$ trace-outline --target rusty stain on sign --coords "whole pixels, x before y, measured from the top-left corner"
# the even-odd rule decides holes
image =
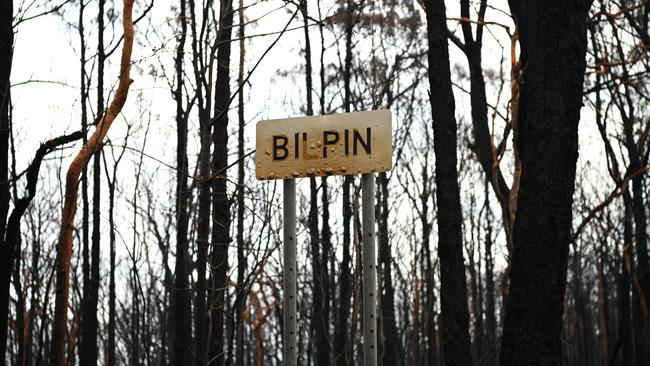
[[[315,176],[344,175],[390,171],[392,166],[391,114],[389,110],[378,110],[376,111],[358,112],[330,115],[259,121],[256,127],[256,175],[259,180],[278,179],[288,179]]]

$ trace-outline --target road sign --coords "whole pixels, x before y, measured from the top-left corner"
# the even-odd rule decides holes
[[[284,179],[283,211],[284,215],[283,230],[284,234],[283,313],[284,328],[283,341],[283,363],[289,366],[297,365],[296,222],[296,193],[295,178],[317,176],[362,174],[363,253],[362,257],[363,311],[364,366],[377,366],[376,328],[377,300],[377,273],[375,239],[375,190],[374,173],[389,171],[392,167],[391,114],[389,110],[371,111],[262,121],[257,124],[256,143],[256,175],[259,180]]]
[[[391,171],[392,165],[391,114],[389,110],[372,111],[260,121],[257,125],[256,142],[256,175],[259,180],[278,179],[292,179],[301,177],[358,174]]]

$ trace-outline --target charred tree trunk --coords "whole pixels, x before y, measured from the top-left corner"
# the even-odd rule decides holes
[[[349,338],[348,331],[348,319],[350,311],[351,283],[350,265],[351,259],[350,244],[351,246],[351,238],[350,227],[352,219],[350,192],[353,180],[350,176],[345,176],[343,186],[343,249],[343,257],[340,267],[339,290],[339,295],[337,317],[335,332],[335,346],[334,353],[336,364],[340,366],[348,365],[352,362],[351,353],[351,343],[355,341]],[[345,112],[351,112],[351,88],[350,83],[351,79],[352,49],[352,32],[354,24],[353,19],[353,1],[347,0],[346,6],[345,37],[345,61],[343,74],[344,86],[344,108]]]
[[[230,66],[231,40],[234,10],[233,12],[232,0],[221,0],[220,13],[219,44],[217,52],[217,72],[214,97],[215,108],[214,133],[213,139],[214,149],[212,160],[213,184],[213,217],[212,240],[213,251],[211,255],[211,263],[214,289],[212,301],[210,359],[214,359],[214,364],[220,366],[225,363],[224,350],[224,323],[226,280],[228,268],[228,251],[231,219],[230,214],[230,202],[227,195],[228,135],[228,109],[230,102]]]
[[[65,135],[48,141],[42,144],[37,151],[34,158],[28,167],[26,173],[27,182],[26,187],[26,195],[15,200],[14,208],[9,216],[7,221],[6,240],[6,244],[10,249],[9,265],[15,270],[14,275],[14,289],[17,295],[16,310],[17,315],[16,326],[17,331],[18,355],[17,360],[19,365],[28,365],[27,360],[31,355],[31,347],[25,347],[24,330],[24,292],[22,288],[22,283],[20,279],[21,269],[21,259],[19,254],[21,251],[21,221],[24,214],[36,194],[36,188],[39,173],[42,162],[45,156],[56,148],[67,143],[81,139],[83,133],[79,131],[69,135]],[[29,325],[31,328],[31,321]]]
[[[619,331],[617,343],[614,351],[613,358],[618,359],[618,351],[621,355],[622,365],[626,366],[633,365],[634,355],[634,346],[631,319],[630,285],[631,281],[631,254],[633,235],[631,205],[631,198],[629,192],[624,192],[624,238],[622,251],[620,259],[620,272],[618,278],[618,313],[619,323],[618,327]]]
[[[313,307],[311,317],[311,324],[315,346],[315,366],[330,366],[329,319],[329,296],[327,264],[328,256],[319,239],[318,206],[318,195],[316,178],[310,176],[310,207],[308,217],[308,228],[309,232],[312,262],[313,290]],[[313,115],[313,99],[312,95],[313,85],[312,78],[311,47],[308,25],[308,8],[307,1],[302,1],[301,10],[304,20],[305,54],[306,78],[306,114],[309,116]]]
[[[10,78],[13,55],[13,0],[6,0],[0,6],[0,257],[3,263],[0,267],[0,365],[4,365],[6,361],[6,353],[8,330],[8,323],[10,296],[9,292],[11,279],[12,259],[16,255],[6,240],[6,227],[10,199],[9,186],[9,128]]]
[[[244,202],[245,174],[245,166],[244,153],[245,141],[244,132],[245,128],[244,107],[244,95],[243,91],[244,85],[245,45],[245,29],[244,6],[243,0],[239,1],[239,56],[238,84],[239,88],[238,99],[238,158],[237,215],[237,282],[235,307],[235,341],[236,345],[235,364],[239,366],[244,366],[244,354],[245,350],[244,337],[244,312],[246,300],[245,275],[247,267],[247,260],[244,253],[245,242],[244,239],[244,215],[245,211]]]
[[[330,258],[330,263],[329,278],[326,291],[328,300],[326,305],[329,305],[328,312],[332,309],[337,310],[336,298],[335,263],[336,259],[332,252],[330,220],[329,197],[329,187],[327,177],[322,177],[321,182],[321,191],[322,223],[320,237],[321,246],[323,251],[323,263],[327,263]],[[326,89],[324,56],[325,52],[325,43],[323,31],[323,22],[319,22],[320,47],[320,93],[319,97],[320,111],[321,115],[326,115],[325,104],[325,93]],[[335,363],[337,360],[337,355],[344,353],[337,351],[337,346],[343,350],[345,342],[345,337],[341,340],[335,339],[327,344],[330,346],[334,345],[333,355]],[[322,19],[320,4],[320,0],[317,3],[319,19]],[[349,268],[349,247],[348,250],[347,268]],[[349,304],[349,294],[348,296],[347,304]],[[336,336],[338,328],[334,331]],[[334,316],[336,322],[338,318]]]
[[[14,247],[16,255],[14,259],[13,274],[13,285],[16,296],[16,303],[15,307],[16,313],[16,318],[15,322],[17,351],[16,358],[15,357],[16,364],[21,366],[25,365],[25,350],[24,346],[25,338],[24,330],[25,324],[24,312],[25,306],[25,301],[24,299],[25,295],[22,284],[21,277],[22,259],[20,254],[21,244],[20,230]],[[20,222],[18,225],[18,229],[20,229]]]
[[[496,306],[495,301],[496,296],[495,291],[494,271],[493,244],[493,230],[492,223],[493,217],[489,200],[489,191],[488,186],[489,184],[486,178],[484,194],[485,196],[485,202],[484,207],[486,212],[485,217],[485,301],[485,338],[486,342],[485,347],[487,354],[485,357],[487,366],[496,364],[497,334]]]
[[[83,303],[87,303],[89,294],[90,285],[90,266],[89,243],[89,213],[88,190],[87,169],[84,169],[81,179],[82,209],[82,253],[83,261],[82,265],[83,277]],[[87,79],[85,67],[86,61],[86,52],[84,18],[85,5],[83,0],[80,0],[79,18],[80,54],[80,79],[81,91],[80,95],[81,113],[81,124],[82,132],[84,132],[83,143],[87,143],[85,133],[88,129],[87,120],[87,104],[88,98]],[[87,308],[83,305],[82,312],[82,327],[81,342],[85,344],[85,333],[89,332],[86,328],[87,324],[83,318],[90,318],[85,313]],[[87,358],[87,352],[84,347],[79,347],[79,360]]]
[[[173,315],[170,315],[170,321],[173,325],[173,331],[171,339],[172,345],[171,363],[175,366],[186,365],[189,361],[189,353],[191,345],[191,304],[188,267],[189,257],[188,229],[189,215],[188,205],[189,201],[188,178],[189,174],[187,152],[188,126],[188,116],[183,106],[184,74],[184,56],[187,31],[186,0],[180,0],[179,9],[179,17],[180,29],[178,35],[178,41],[175,59],[175,69],[176,85],[173,93],[176,104],[176,132],[177,138],[176,161],[176,195],[175,200],[176,222],[176,256],[173,298],[171,306]]]
[[[86,307],[82,305],[88,302],[89,292],[91,285],[91,276],[90,271],[91,263],[89,241],[90,230],[89,229],[89,209],[87,168],[84,168],[81,178],[82,214],[81,234],[82,238],[82,270],[83,292],[81,314],[81,343],[84,344],[84,333],[87,333],[85,318]],[[85,5],[83,0],[80,0],[79,20],[80,52],[80,80],[81,128],[84,133],[83,140],[84,146],[88,140],[85,134],[88,129],[88,118],[87,105],[89,97],[89,92],[88,88],[90,83],[89,77],[86,74],[86,50],[84,17]],[[85,352],[85,347],[78,347],[79,359],[86,358]],[[98,115],[101,112],[97,111]]]
[[[560,3],[550,1],[532,2],[509,2],[519,26],[521,51],[522,81],[519,99],[518,132],[517,136],[522,169],[517,204],[517,213],[513,233],[513,255],[511,261],[510,286],[505,308],[505,318],[501,360],[504,365],[540,364],[552,365],[561,364],[561,344],[562,316],[572,215],[571,209],[578,152],[578,133],[585,66],[586,40],[586,18],[590,0],[574,0]]]
[[[90,261],[90,270],[88,282],[84,284],[84,301],[82,305],[82,329],[79,362],[84,365],[92,365],[97,363],[98,355],[97,336],[98,328],[97,309],[99,297],[100,235],[100,218],[101,167],[100,163],[101,151],[100,145],[93,155],[93,172],[92,231]],[[104,27],[104,0],[99,0],[98,28],[97,93],[97,114],[101,115],[104,109],[103,92],[104,82],[103,84],[105,58],[103,37]]]
[[[443,325],[444,358],[446,365],[470,365],[472,361],[470,352],[469,321],[465,269],[462,250],[463,246],[461,227],[462,219],[459,188],[457,179],[456,160],[457,148],[454,98],[452,90],[447,39],[446,15],[444,0],[427,0],[426,5],[427,29],[429,48],[428,54],[429,64],[430,99],[433,121],[435,161],[435,173],[439,236],[438,251],[440,262],[441,290],[440,294]]]
[[[212,87],[208,85],[208,72],[206,68],[203,42],[205,35],[202,22],[197,17],[195,0],[189,0],[192,38],[192,59],[199,124],[199,134],[200,144],[198,162],[199,178],[197,182],[198,192],[196,234],[196,259],[195,264],[196,276],[193,313],[194,317],[193,363],[199,364],[208,362],[209,350],[208,345],[209,339],[208,335],[210,318],[208,316],[208,287],[206,278],[210,235],[210,226],[212,219],[210,215],[212,198],[211,193],[211,184],[212,173],[210,165],[210,158],[213,124],[210,117],[212,103],[211,94]],[[200,15],[205,19],[209,16],[210,7],[202,2],[198,3],[203,7]]]
[[[425,300],[424,323],[426,334],[426,358],[424,363],[430,365],[437,365],[438,351],[436,341],[436,315],[435,306],[436,302],[434,289],[435,287],[435,278],[431,254],[431,247],[430,238],[433,227],[429,219],[429,201],[432,197],[428,167],[424,166],[422,172],[423,192],[421,198],[421,216],[420,220],[422,225],[423,265],[424,288]],[[427,133],[427,147],[430,147],[430,135]],[[427,150],[426,155],[428,161],[429,152]]]
[[[467,21],[460,22],[464,40],[462,50],[466,56],[469,65],[471,89],[470,100],[471,104],[472,130],[474,140],[470,147],[477,157],[487,179],[491,184],[496,195],[500,202],[507,241],[511,241],[511,228],[509,203],[510,189],[504,178],[493,151],[492,137],[489,129],[485,79],[483,75],[482,60],[482,38],[484,25],[480,22],[484,17],[487,6],[487,0],[481,0],[478,12],[479,21],[476,27],[476,36],[472,31],[471,23]],[[461,0],[461,18],[470,19],[470,7],[469,0]]]
[[[392,260],[388,224],[389,213],[388,202],[388,175],[384,172],[379,174],[381,198],[380,205],[380,209],[381,215],[379,221],[379,255],[381,282],[381,319],[384,339],[380,343],[383,347],[383,356],[380,364],[387,366],[397,366],[402,365],[403,359],[403,354],[397,328],[397,322],[395,310],[395,292],[393,284],[391,269]]]
[[[107,343],[107,365],[112,366],[116,365],[116,307],[115,276],[115,262],[116,258],[115,245],[115,229],[114,222],[115,190],[117,163],[114,168],[112,180],[108,180],[109,200],[109,208],[108,212],[109,218],[109,296],[108,300],[109,306],[108,336]]]
[[[606,239],[602,238],[600,242],[600,248],[598,251],[597,273],[598,291],[598,312],[599,328],[602,358],[606,362],[610,362],[610,339],[611,331],[610,327],[609,300],[609,294],[608,285],[606,281],[604,270],[606,258],[605,250],[606,246]]]
[[[32,231],[32,251],[31,264],[32,270],[30,276],[30,281],[32,288],[30,296],[30,306],[27,317],[28,317],[28,327],[26,343],[25,347],[27,351],[26,360],[26,365],[30,366],[35,364],[34,361],[36,355],[34,351],[34,334],[36,327],[36,319],[37,306],[40,306],[39,300],[40,296],[41,288],[38,284],[40,284],[42,280],[42,275],[39,267],[41,252],[41,240],[40,233],[37,229]],[[40,225],[40,217],[36,220]]]
[[[87,307],[83,305],[88,303],[88,299],[91,286],[91,264],[89,236],[90,238],[89,219],[88,177],[87,168],[84,168],[81,178],[82,214],[81,234],[82,238],[82,273],[83,289],[81,315],[81,326],[80,343],[84,345],[87,324],[84,319],[90,317],[86,313]],[[88,140],[85,134],[88,129],[88,118],[87,105],[89,97],[89,92],[88,88],[90,83],[89,77],[86,74],[85,66],[86,62],[86,46],[85,39],[84,14],[85,8],[84,1],[80,0],[79,23],[80,46],[81,50],[80,61],[80,75],[81,91],[80,95],[81,113],[81,128],[84,133],[83,140],[84,145]],[[84,346],[78,348],[79,359],[86,359],[86,351]],[[102,112],[97,111],[98,114]]]
[[[204,108],[199,108],[199,117],[201,121],[200,134],[200,138],[201,144],[199,156],[199,165],[200,177],[198,199],[198,210],[196,240],[197,251],[196,264],[196,271],[197,275],[194,308],[194,353],[195,361],[199,363],[207,362],[208,356],[207,319],[207,285],[206,274],[211,217],[210,216],[210,149],[212,130],[211,124],[207,112]]]

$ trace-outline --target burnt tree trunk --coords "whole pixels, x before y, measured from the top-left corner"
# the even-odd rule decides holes
[[[172,365],[179,366],[187,364],[189,360],[189,353],[191,345],[191,305],[188,264],[189,260],[188,229],[189,216],[188,205],[189,200],[187,144],[188,134],[188,116],[183,106],[184,72],[184,53],[187,31],[186,0],[180,0],[179,7],[179,16],[180,29],[178,35],[178,41],[175,59],[175,69],[176,85],[173,94],[176,104],[176,134],[177,138],[176,159],[176,195],[175,199],[176,223],[176,255],[174,285],[171,308],[173,309],[169,319],[173,325],[171,356]]]
[[[107,333],[108,333],[107,346],[107,365],[112,366],[116,365],[116,307],[115,270],[116,262],[115,241],[116,237],[114,223],[115,191],[115,187],[117,175],[117,162],[114,168],[112,179],[108,179],[109,206],[108,210],[109,220],[109,296],[108,300],[109,306],[109,317]]]
[[[586,16],[591,1],[575,0],[558,3],[546,0],[537,2],[526,1],[520,2],[511,1],[510,5],[520,29],[522,80],[519,99],[518,132],[517,136],[522,169],[517,204],[517,216],[514,224],[509,293],[506,302],[501,361],[503,365],[552,365],[561,364],[562,351],[561,338],[563,306],[572,215],[571,210],[578,150],[578,133],[585,66],[586,38]]]
[[[90,270],[88,282],[84,284],[84,300],[82,306],[82,330],[79,360],[81,364],[86,365],[97,364],[98,355],[97,336],[98,328],[97,309],[99,297],[99,290],[100,232],[101,174],[100,160],[101,156],[101,147],[98,147],[93,156],[93,187],[92,210],[92,230],[90,260]],[[105,57],[103,36],[104,26],[104,0],[99,0],[98,28],[97,93],[97,114],[102,115],[104,108],[103,85]]]
[[[469,321],[465,269],[462,250],[463,244],[461,228],[462,218],[456,165],[457,161],[457,143],[454,98],[452,90],[448,48],[445,4],[443,0],[426,0],[427,33],[429,46],[428,54],[429,68],[430,98],[433,121],[435,162],[435,174],[439,237],[438,246],[438,254],[440,262],[442,327],[445,365],[468,365],[472,363],[470,350]]]
[[[329,292],[327,283],[328,279],[327,264],[328,254],[325,247],[321,245],[319,234],[318,211],[318,196],[316,178],[310,176],[310,207],[308,217],[308,228],[310,240],[312,263],[313,289],[313,307],[311,317],[311,324],[315,346],[315,366],[330,366],[329,320]],[[311,55],[311,47],[308,24],[308,6],[305,0],[301,5],[301,10],[304,20],[305,53],[306,79],[306,115],[313,116],[313,89]]]
[[[634,346],[632,333],[631,314],[630,288],[631,278],[631,255],[633,235],[631,207],[631,198],[629,192],[625,191],[623,195],[624,207],[624,237],[622,251],[620,258],[620,271],[618,275],[618,316],[619,320],[618,331],[618,338],[614,352],[612,356],[612,360],[619,359],[618,354],[620,352],[622,365],[628,366],[633,364],[634,356]]]
[[[336,295],[336,278],[335,267],[336,255],[330,255],[332,249],[331,238],[330,218],[329,197],[329,185],[326,177],[321,177],[321,195],[322,217],[322,223],[320,235],[320,240],[323,253],[323,263],[327,263],[329,258],[330,267],[327,288],[327,294],[329,309],[337,310]],[[323,29],[323,21],[319,22],[320,48],[320,70],[319,74],[320,80],[320,88],[319,103],[321,116],[326,114],[325,101],[326,86],[325,77],[325,65],[324,61],[325,47],[325,43]],[[338,355],[342,353],[337,351],[337,347],[343,349],[345,342],[345,337],[341,340],[335,339],[330,342],[330,349],[333,343],[334,348],[333,353],[335,363]],[[320,20],[322,18],[321,5],[320,0],[317,0],[317,7]],[[349,267],[349,247],[348,249],[348,269]],[[335,335],[338,334],[338,328],[336,328]],[[349,304],[349,295],[348,297],[347,304]],[[334,316],[336,322],[338,317]]]
[[[15,269],[14,276],[14,289],[17,295],[16,311],[17,315],[16,328],[22,330],[24,329],[24,295],[22,287],[20,264],[21,259],[19,254],[21,251],[21,221],[24,214],[35,196],[39,173],[42,162],[45,156],[56,148],[64,144],[81,139],[83,133],[79,131],[69,135],[65,135],[48,141],[42,144],[37,151],[34,158],[28,167],[26,173],[27,183],[25,196],[16,199],[13,209],[7,220],[6,241],[7,248],[10,248],[9,267]],[[17,335],[18,341],[18,365],[26,365],[28,357],[31,357],[31,347],[25,347],[24,333],[20,330]],[[31,326],[31,322],[27,325]]]
[[[10,198],[9,189],[9,114],[10,92],[10,78],[13,55],[13,0],[7,0],[0,3],[0,256],[2,263],[0,267],[0,365],[4,365],[6,361],[5,357],[9,327],[8,323],[10,296],[9,292],[11,277],[11,259],[16,255],[5,240],[6,226]]]
[[[211,176],[210,167],[210,148],[212,129],[208,113],[205,108],[199,107],[200,130],[199,177],[198,210],[196,238],[196,273],[197,273],[194,308],[194,353],[195,361],[200,363],[207,362],[208,352],[207,341],[207,286],[206,273],[211,219],[210,214],[210,181]]]
[[[195,263],[196,277],[194,296],[193,323],[194,321],[193,363],[207,363],[208,357],[208,321],[208,286],[206,278],[211,221],[211,181],[212,175],[210,164],[210,156],[213,126],[210,116],[212,103],[211,98],[211,86],[207,85],[208,72],[203,58],[205,57],[203,45],[205,35],[201,21],[197,17],[195,0],[189,0],[192,40],[192,60],[196,94],[200,144],[198,162],[199,177],[197,183],[198,192],[196,234],[196,259]],[[200,1],[201,11],[200,16],[207,17],[209,13],[209,6]]]
[[[510,213],[509,203],[510,189],[504,178],[493,153],[492,138],[489,128],[485,79],[483,75],[482,60],[482,38],[484,26],[480,21],[476,26],[476,35],[473,34],[471,24],[464,20],[461,24],[464,42],[461,46],[468,62],[470,77],[471,92],[470,96],[472,123],[472,132],[474,140],[470,146],[477,158],[500,203],[507,241],[511,241],[510,228]],[[470,7],[469,0],[461,0],[461,18],[470,19]],[[478,15],[479,20],[483,19],[486,10],[487,0],[481,0]]]
[[[485,360],[486,365],[492,365],[496,364],[497,332],[497,324],[496,315],[494,270],[493,245],[493,230],[492,223],[493,217],[489,200],[489,191],[488,186],[489,184],[486,178],[484,193],[485,197],[485,202],[484,207],[486,212],[485,217],[485,309],[485,349],[487,353]]]
[[[83,303],[86,304],[88,300],[88,292],[90,288],[90,268],[89,245],[89,215],[88,192],[87,170],[85,168],[81,178],[82,212],[82,223],[81,227],[82,243],[82,255],[83,297]],[[79,27],[80,47],[80,80],[81,128],[84,133],[83,144],[87,143],[85,133],[88,129],[87,122],[87,103],[88,99],[87,78],[85,67],[86,59],[86,52],[84,20],[84,15],[85,5],[83,0],[79,1],[79,18],[78,23]],[[81,343],[85,345],[85,341],[87,330],[87,324],[85,319],[91,317],[85,314],[86,310],[86,305],[81,308],[82,316]],[[79,347],[79,358],[85,360],[87,357],[87,352],[84,347]]]
[[[392,260],[388,224],[389,213],[388,200],[388,175],[384,172],[379,174],[381,199],[380,203],[379,236],[379,258],[381,281],[381,309],[381,318],[383,333],[383,339],[379,344],[381,345],[383,352],[380,364],[387,366],[397,366],[402,365],[403,358],[403,354],[397,328],[397,322],[395,310],[395,292],[393,284],[391,269],[391,264]]]
[[[351,242],[351,236],[350,227],[352,219],[350,192],[353,180],[350,176],[345,176],[343,186],[343,201],[342,205],[343,223],[343,255],[340,267],[338,307],[334,342],[334,353],[336,365],[341,366],[348,365],[351,361],[351,344],[354,340],[349,338],[348,331],[348,319],[350,311],[350,298],[352,293],[350,268],[351,256],[350,248]],[[351,112],[351,89],[350,85],[352,60],[352,32],[354,24],[353,19],[352,1],[348,0],[346,4],[345,37],[345,59],[343,67],[344,95],[344,108],[345,112]]]
[[[426,335],[426,354],[425,363],[429,365],[437,365],[438,351],[436,341],[436,315],[435,306],[436,302],[435,295],[435,278],[431,254],[431,241],[430,239],[433,226],[429,218],[429,201],[432,197],[428,168],[423,166],[422,172],[423,192],[421,196],[421,215],[423,255],[422,266],[424,281],[424,295],[425,299],[424,324]],[[427,132],[427,147],[429,147],[431,138]],[[429,158],[429,152],[427,151],[425,157]]]
[[[84,344],[84,333],[87,333],[85,319],[86,317],[86,307],[82,304],[87,303],[89,294],[88,290],[91,286],[91,279],[90,270],[91,264],[89,242],[89,214],[88,181],[87,170],[85,167],[81,176],[82,216],[81,232],[82,242],[82,275],[83,287],[81,315],[81,344]],[[87,105],[89,97],[89,89],[90,79],[86,74],[85,63],[86,65],[86,49],[84,19],[84,14],[85,8],[84,1],[80,0],[79,21],[80,51],[80,80],[81,128],[84,133],[83,140],[84,146],[88,139],[85,134],[88,129],[88,118]],[[86,358],[84,347],[78,347],[79,359]]]
[[[214,359],[213,364],[220,366],[225,363],[224,350],[224,340],[225,336],[224,323],[226,280],[228,268],[228,248],[230,241],[229,233],[231,221],[230,212],[230,202],[227,195],[228,135],[228,107],[230,103],[230,66],[231,40],[233,20],[233,11],[232,0],[220,0],[220,23],[218,35],[217,66],[217,71],[214,96],[214,105],[215,111],[213,144],[214,148],[212,160],[213,184],[213,217],[211,262],[213,282],[211,325],[210,359]]]
[[[237,279],[236,298],[234,306],[235,314],[235,342],[236,346],[235,357],[235,362],[230,362],[239,366],[244,366],[244,354],[245,350],[244,337],[244,311],[246,302],[245,275],[247,264],[247,260],[244,253],[244,248],[245,244],[244,237],[244,215],[245,211],[244,202],[245,176],[245,166],[244,153],[245,141],[244,132],[245,128],[244,107],[244,95],[243,91],[244,85],[245,45],[245,28],[244,7],[243,0],[240,0],[239,5],[239,52],[238,88],[239,86],[238,101],[238,153],[237,208],[237,232],[236,236],[237,244]]]

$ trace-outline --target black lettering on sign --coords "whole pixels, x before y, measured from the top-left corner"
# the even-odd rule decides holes
[[[327,158],[327,146],[329,145],[333,145],[337,143],[339,139],[339,135],[337,131],[323,131],[323,158]]]
[[[299,159],[299,134],[300,134],[299,132],[294,134],[294,150],[295,158],[298,159]]]
[[[366,129],[366,140],[364,141],[361,136],[361,135],[357,129],[354,129],[353,140],[353,155],[357,155],[358,147],[358,146],[357,142],[362,145],[363,149],[365,150],[367,154],[371,154],[371,128],[369,127],[367,128]]]
[[[347,156],[349,155],[349,131],[350,130],[346,129],[344,131],[344,155]]]
[[[273,160],[285,160],[288,156],[289,152],[286,146],[287,146],[288,142],[288,138],[286,136],[280,135],[274,135],[273,138]],[[284,154],[280,156],[278,153],[280,151],[284,152],[282,153]],[[283,142],[279,144],[280,140],[281,141]]]

